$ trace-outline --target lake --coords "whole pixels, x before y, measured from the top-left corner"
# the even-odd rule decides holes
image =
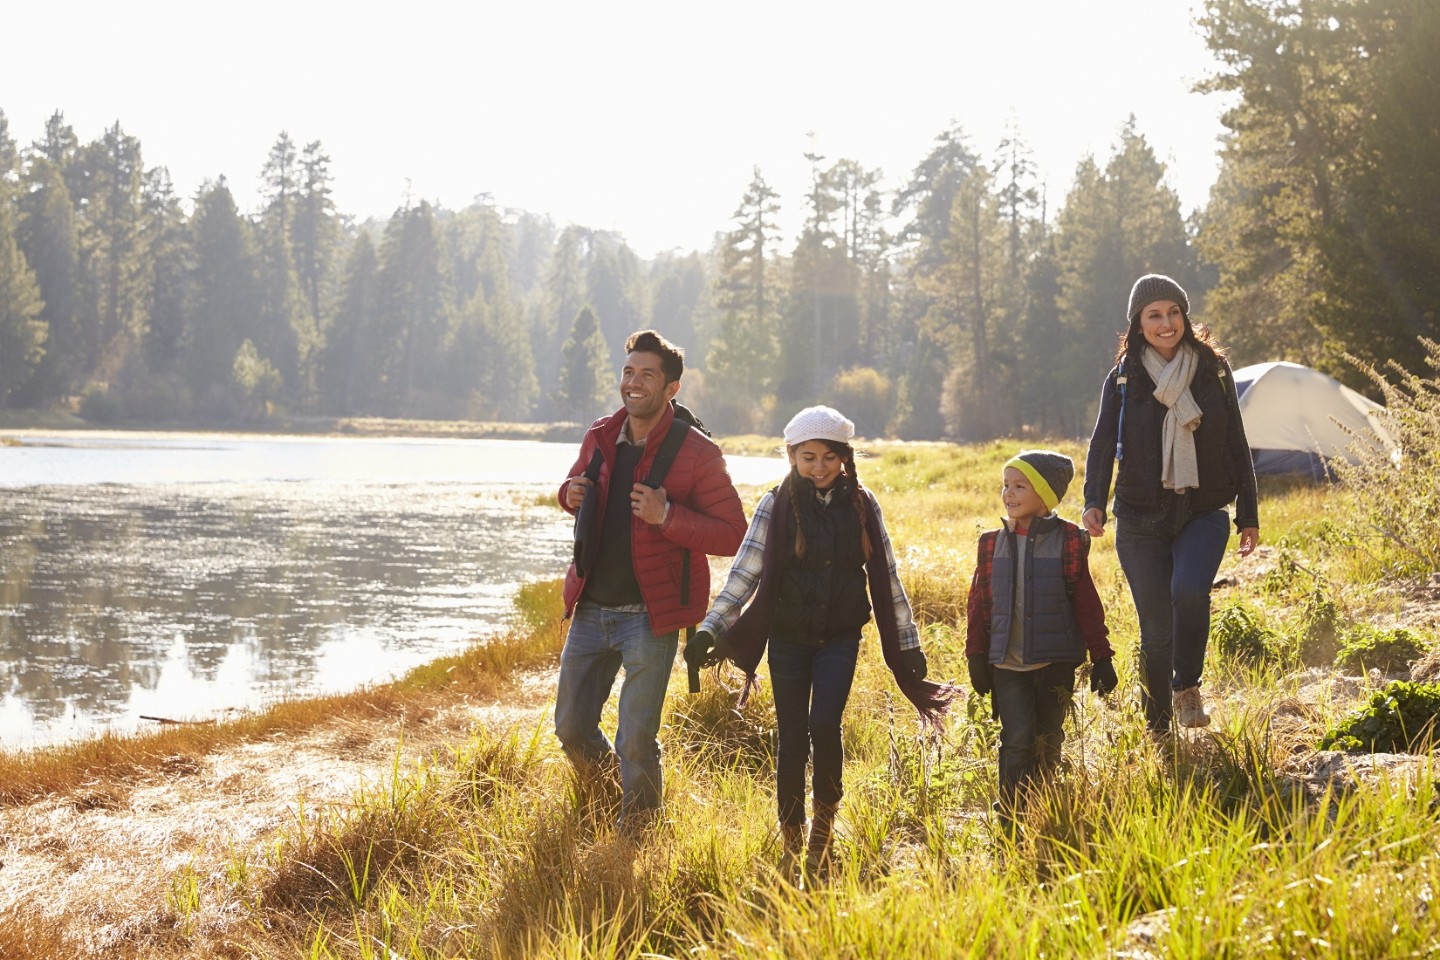
[[[576,455],[578,445],[519,441],[94,433],[37,434],[9,433],[0,449],[0,747],[39,746],[111,730],[125,732],[155,726],[141,716],[194,720],[262,706],[280,698],[339,692],[384,679],[479,640],[504,625],[517,584],[562,573],[570,548],[570,519],[554,505],[554,492]],[[773,483],[785,471],[781,458],[730,457],[727,461],[737,484]]]

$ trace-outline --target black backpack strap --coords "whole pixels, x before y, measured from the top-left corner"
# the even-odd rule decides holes
[[[1120,407],[1117,421],[1116,444],[1116,453],[1115,460],[1124,460],[1124,437],[1123,433],[1127,390],[1129,376],[1128,372],[1129,358],[1128,353],[1122,357],[1118,367],[1116,382],[1120,400]]]
[[[645,482],[654,489],[661,486],[683,443],[690,428],[690,424],[678,419],[674,420],[651,465]]]
[[[670,429],[657,452],[647,475],[646,484],[652,488],[657,488],[661,486],[683,443],[691,427],[689,423],[676,417],[672,422]],[[689,603],[690,583],[690,550],[683,550],[680,602],[684,605]]]
[[[598,482],[598,476],[603,460],[602,453],[598,445],[593,453],[590,461],[583,474],[590,480],[592,484]]]

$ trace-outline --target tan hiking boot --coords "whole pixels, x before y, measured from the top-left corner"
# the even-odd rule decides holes
[[[1172,698],[1173,711],[1177,722],[1181,727],[1194,728],[1208,726],[1211,720],[1204,708],[1204,702],[1198,685],[1174,691]]]

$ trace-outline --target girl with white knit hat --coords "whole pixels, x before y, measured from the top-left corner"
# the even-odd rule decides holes
[[[908,599],[900,583],[894,554],[875,496],[860,483],[855,467],[853,422],[828,406],[814,406],[798,412],[785,427],[784,438],[791,471],[778,487],[762,496],[725,585],[686,652],[687,660],[712,663],[727,658],[747,673],[747,694],[767,643],[778,736],[776,790],[786,875],[794,868],[804,844],[806,763],[813,761],[813,815],[805,862],[807,880],[814,881],[828,870],[833,823],[843,791],[841,721],[855,672],[862,629],[874,613],[886,664],[924,722],[937,727],[955,693],[954,687],[925,681],[927,667]]]

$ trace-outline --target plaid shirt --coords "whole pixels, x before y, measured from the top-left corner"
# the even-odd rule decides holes
[[[718,638],[738,620],[746,604],[758,589],[767,537],[776,498],[773,491],[766,493],[760,501],[722,589],[699,627]],[[877,517],[881,517],[880,538],[888,568],[900,649],[919,648],[920,641],[910,605],[898,575],[898,567],[878,503],[870,492],[865,490],[875,507]]]
[[[1062,574],[1067,585],[1071,587],[1071,601],[1082,638],[1093,659],[1114,656],[1108,641],[1108,629],[1105,623],[1103,606],[1088,568],[1088,553],[1083,532],[1073,524],[1062,522],[1063,543],[1062,554]],[[1002,531],[993,529],[982,534],[979,541],[977,563],[972,579],[967,605],[966,655],[989,653],[990,628],[993,599],[991,581],[995,544]]]

